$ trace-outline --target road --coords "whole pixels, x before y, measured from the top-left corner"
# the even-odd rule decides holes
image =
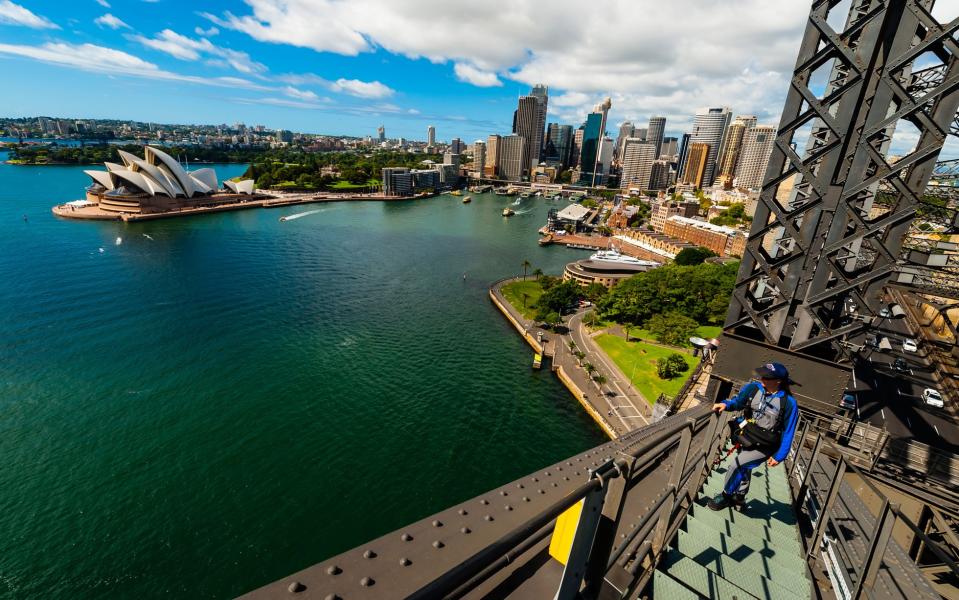
[[[950,417],[946,410],[925,405],[921,395],[925,388],[938,389],[933,376],[934,367],[928,361],[925,348],[921,340],[918,353],[905,352],[902,348],[902,341],[907,338],[915,339],[905,320],[884,319],[878,328],[878,334],[888,337],[893,349],[881,352],[865,347],[861,354],[865,360],[857,370],[857,377],[865,381],[875,391],[863,395],[859,409],[859,418],[878,427],[884,427],[893,437],[910,438],[937,448],[959,453],[959,427]],[[901,372],[894,369],[893,362],[900,357],[905,360],[908,370]],[[947,404],[957,399],[945,398]]]

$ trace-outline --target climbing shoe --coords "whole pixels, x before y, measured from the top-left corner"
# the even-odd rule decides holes
[[[733,498],[725,493],[721,493],[709,500],[707,504],[708,508],[714,511],[719,511],[735,504]]]

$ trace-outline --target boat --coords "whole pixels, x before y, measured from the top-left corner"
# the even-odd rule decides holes
[[[450,192],[450,194],[455,196],[459,196],[463,195],[462,191],[460,190],[454,190]]]
[[[531,197],[531,194],[528,192],[524,192],[520,193],[520,195],[521,198],[527,198]]]
[[[652,268],[660,266],[660,263],[643,260],[627,255],[621,253],[614,248],[607,250],[600,250],[590,256],[590,260],[598,262],[613,263],[620,265],[625,265],[637,267],[643,267]]]
[[[500,188],[496,188],[493,190],[495,195],[506,196],[510,196],[515,195],[515,191],[511,188],[502,187]]]
[[[502,215],[505,217],[513,216],[516,212],[509,207],[505,207],[502,212]]]
[[[465,196],[462,201],[464,204],[469,203],[470,203],[472,199],[471,196]]]

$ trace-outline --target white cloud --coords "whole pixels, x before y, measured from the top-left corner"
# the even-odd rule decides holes
[[[109,27],[115,30],[122,28],[130,28],[130,26],[125,22],[109,13],[107,13],[94,20],[96,24],[102,27]]]
[[[0,24],[18,25],[36,29],[60,29],[60,27],[46,18],[35,14],[23,6],[16,4],[9,0],[0,0]]]
[[[206,37],[211,37],[219,34],[220,30],[216,27],[212,26],[208,29],[204,30],[202,27],[196,26],[194,32],[198,35]]]
[[[779,114],[808,12],[808,2],[771,2],[764,0],[637,2],[615,2],[584,11],[580,0],[555,0],[546,12],[536,0],[492,0],[482,3],[452,3],[440,10],[429,0],[246,0],[248,14],[203,15],[219,26],[245,32],[258,40],[350,55],[382,49],[394,54],[449,64],[456,77],[475,85],[496,85],[504,77],[523,84],[546,83],[556,92],[585,94],[588,98],[560,114],[577,112],[579,121],[600,95],[613,94],[614,116],[637,119],[665,113],[671,122],[689,118],[700,107],[730,104],[736,112],[754,113],[769,123]],[[424,36],[423,23],[429,23],[429,34]],[[462,23],[470,23],[465,35]]]
[[[307,101],[317,101],[318,97],[316,93],[308,90],[301,90],[287,85],[283,90],[284,93],[292,98]]]
[[[354,79],[350,79],[340,78],[331,84],[330,88],[334,91],[345,93],[358,97],[365,98],[383,98],[391,96],[395,91],[378,81],[366,82]]]
[[[107,8],[111,8],[111,6],[107,0],[96,0],[97,3],[101,6]]]
[[[472,84],[479,87],[495,87],[503,85],[495,73],[479,69],[469,64],[461,63],[454,64],[454,72],[458,80]]]
[[[153,39],[140,35],[129,35],[129,39],[140,43],[145,46],[168,54],[180,60],[194,61],[199,59],[203,54],[214,56],[224,61],[239,72],[250,75],[256,75],[266,71],[266,66],[253,60],[247,53],[217,46],[205,38],[195,39],[187,37],[169,29],[165,29],[157,34]]]

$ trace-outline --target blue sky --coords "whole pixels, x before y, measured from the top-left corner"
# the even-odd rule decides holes
[[[425,138],[426,125],[433,124],[441,141],[459,137],[467,141],[509,131],[517,97],[537,82],[550,85],[549,120],[579,125],[590,108],[607,95],[612,97],[609,131],[613,134],[624,119],[644,124],[652,114],[667,116],[667,136],[685,132],[696,110],[709,106],[730,106],[735,114],[756,114],[761,122],[776,126],[809,6],[807,0],[671,0],[596,0],[586,9],[581,0],[488,0],[484,3],[419,0],[0,0],[0,79],[6,83],[0,101],[0,115],[114,118],[180,123],[247,123],[314,133],[370,135],[383,123],[389,137]]]

